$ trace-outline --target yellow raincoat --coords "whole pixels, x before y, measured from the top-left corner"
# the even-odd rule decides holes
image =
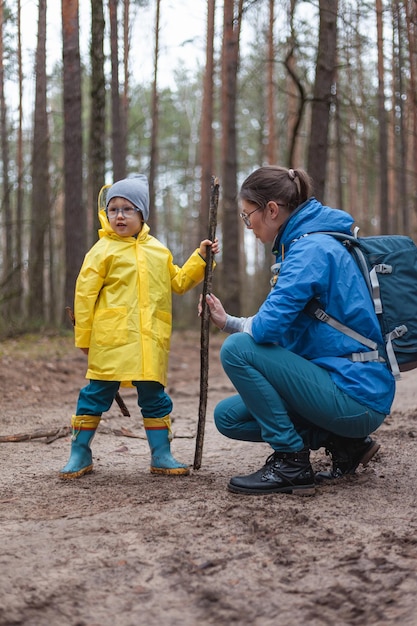
[[[182,294],[197,285],[204,277],[205,261],[198,253],[198,248],[181,267],[174,264],[171,252],[149,233],[149,226],[145,223],[137,237],[120,237],[112,229],[103,209],[98,212],[102,227],[99,231],[99,240],[86,255],[76,283],[75,296],[75,345],[80,348],[89,348],[87,379],[120,381],[127,387],[131,381],[156,381],[166,386],[172,322],[172,292]]]

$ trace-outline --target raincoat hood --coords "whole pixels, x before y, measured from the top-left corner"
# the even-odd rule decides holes
[[[142,226],[142,228],[137,236],[138,237],[123,238],[118,235],[113,229],[110,224],[106,212],[106,207],[109,202],[105,202],[106,197],[106,191],[111,188],[107,187],[100,193],[98,207],[98,216],[101,226],[101,227],[98,231],[99,239],[103,238],[104,236],[108,236],[115,239],[141,239],[147,235],[150,231],[150,228],[145,222]]]
[[[130,201],[135,207],[141,211],[144,220],[147,221],[149,217],[149,186],[147,178],[142,174],[135,174],[116,182],[107,189],[106,198],[106,209],[111,199],[117,197],[121,197]]]

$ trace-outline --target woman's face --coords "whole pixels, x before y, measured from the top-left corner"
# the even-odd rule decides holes
[[[241,215],[247,228],[253,231],[255,237],[263,243],[273,243],[281,225],[287,217],[287,212],[283,210],[284,207],[272,201],[263,209],[243,199],[241,201]]]

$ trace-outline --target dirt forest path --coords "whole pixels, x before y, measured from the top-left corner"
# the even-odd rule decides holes
[[[313,497],[278,495],[260,497],[232,495],[225,490],[230,476],[258,470],[270,452],[266,445],[230,441],[218,434],[211,420],[215,403],[233,391],[218,362],[218,351],[224,336],[215,333],[210,340],[209,396],[202,468],[186,478],[155,477],[148,473],[149,453],[133,391],[121,391],[133,417],[122,417],[116,405],[104,416],[93,443],[94,473],[74,481],[59,481],[57,473],[67,460],[71,441],[68,435],[47,443],[45,437],[0,445],[0,626],[204,626],[208,625],[301,626],[386,625],[417,626],[417,514],[416,505],[417,371],[408,373],[399,384],[393,411],[376,435],[382,449],[368,467],[336,485],[319,487]],[[68,426],[80,386],[84,385],[85,357],[72,346],[72,337],[43,336],[6,341],[0,344],[0,436]],[[174,455],[193,464],[199,395],[199,334],[174,332],[168,388],[174,400]],[[329,463],[322,449],[312,455],[315,468],[322,469]],[[126,428],[137,437],[122,436]]]

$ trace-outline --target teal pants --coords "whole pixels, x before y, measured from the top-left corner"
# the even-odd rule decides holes
[[[110,408],[118,391],[120,386],[120,382],[112,381],[90,380],[89,384],[80,390],[76,411],[76,415],[87,415],[100,416]],[[138,403],[144,418],[157,418],[164,417],[172,412],[173,403],[162,384],[154,381],[133,381],[132,383],[137,389],[138,399]]]
[[[298,451],[305,447],[316,449],[323,446],[331,433],[345,437],[358,438],[365,437],[378,428],[386,416],[365,406],[348,396],[334,384],[328,372],[311,362],[277,345],[257,344],[248,333],[235,333],[226,338],[221,350],[220,357],[224,369],[239,394],[221,401],[215,408],[214,417],[217,429],[224,435],[233,439],[257,442],[268,442],[275,451]]]

